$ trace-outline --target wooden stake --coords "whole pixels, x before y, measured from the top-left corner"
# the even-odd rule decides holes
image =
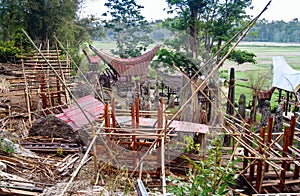
[[[114,130],[116,127],[116,111],[115,98],[113,98],[112,101],[111,106],[112,104],[112,110],[111,114],[112,118],[112,126]]]
[[[162,154],[161,149],[162,151],[161,146],[162,141],[161,138],[163,137],[159,136],[158,138],[157,147],[158,145],[157,154],[157,166],[158,164],[157,171],[157,176],[161,176],[160,175],[162,171],[161,164],[162,161],[161,152]],[[163,100],[161,97],[159,100],[158,113],[157,128],[161,128],[163,127]],[[162,130],[161,129],[157,131],[157,134],[161,134],[162,132]]]
[[[261,185],[263,177],[262,172],[263,166],[263,162],[262,160],[258,160],[257,172],[256,179],[256,189],[258,193],[261,193]],[[265,131],[265,127],[263,125],[260,130],[260,136],[262,140],[262,144],[264,142]],[[262,145],[260,145],[259,148],[259,153],[262,154],[263,154],[263,152]]]
[[[273,126],[272,128],[273,121],[273,117],[271,115],[268,120],[268,130],[267,141],[267,145],[269,146],[268,150],[270,148],[272,140],[272,130]],[[269,170],[269,164],[266,163],[265,166],[265,172],[268,172]],[[270,157],[268,156],[270,155],[266,154],[266,158]]]
[[[140,114],[139,109],[139,98],[136,98],[135,101],[135,108],[136,114],[135,118],[136,116],[135,122],[136,120],[136,124],[135,128],[139,129],[139,116],[140,116],[139,112]]]
[[[69,181],[66,185],[64,189],[59,196],[64,196],[65,192],[66,192],[73,181],[77,175],[81,168],[86,162],[86,160],[88,156],[90,151],[96,140],[98,134],[101,130],[100,128],[95,135],[94,135],[92,140],[88,148],[81,161],[74,172],[73,172]],[[103,127],[104,122],[102,122],[101,127]]]
[[[289,139],[288,146],[291,146],[289,147],[293,146],[294,136],[296,125],[296,120],[295,116],[292,116],[291,119],[290,124],[290,128]],[[287,171],[291,170],[290,169],[290,165],[292,164],[288,163],[287,164]],[[290,152],[289,150],[288,152]]]
[[[287,157],[289,143],[290,133],[290,127],[286,127],[284,134],[283,152],[283,156],[286,157]],[[280,181],[279,188],[280,192],[284,192],[285,182],[285,177],[286,173],[287,165],[286,161],[282,161],[282,168],[285,169],[281,171],[280,176]]]

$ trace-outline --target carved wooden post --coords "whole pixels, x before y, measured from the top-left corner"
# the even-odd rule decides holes
[[[234,115],[234,95],[235,87],[234,89],[235,83],[235,77],[234,68],[231,68],[230,71],[229,88],[228,93],[228,97],[226,113],[230,115]],[[224,141],[224,146],[229,146],[230,144],[230,136],[226,135],[225,134]]]
[[[286,97],[285,108],[284,107],[285,111],[285,115],[287,115],[289,108],[289,102],[290,96],[290,92],[287,91],[286,93]]]
[[[226,113],[232,115],[234,114],[234,101],[235,85],[235,77],[234,68],[232,68],[231,67],[230,72],[229,86],[228,95],[227,108]]]

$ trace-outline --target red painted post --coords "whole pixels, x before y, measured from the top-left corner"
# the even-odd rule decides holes
[[[116,111],[115,98],[113,98],[112,101],[111,106],[112,104],[112,114],[111,112],[112,120],[112,126],[114,129],[115,131],[116,125]]]
[[[268,129],[267,142],[268,146],[270,146],[272,141],[272,133],[273,125],[272,127],[273,123],[273,118],[274,117],[270,116],[268,122]],[[269,170],[269,164],[267,163],[265,163],[265,172],[268,172]],[[267,155],[266,153],[266,157],[269,157],[268,153]]]
[[[288,146],[293,146],[294,136],[294,134],[296,126],[296,120],[295,116],[292,116],[291,119],[290,124],[290,128],[289,139]],[[290,165],[291,165],[289,161],[287,164],[287,171],[291,170],[290,169]],[[290,152],[289,149],[288,152]]]
[[[294,136],[296,125],[296,117],[294,116],[291,117],[290,126],[290,133],[289,142],[289,146],[293,146]]]
[[[299,175],[300,169],[299,171],[299,166],[295,164],[294,174],[293,178],[295,179],[299,179]]]
[[[157,129],[157,134],[159,134],[163,131],[161,129],[159,129],[163,127],[163,99],[161,98],[159,99],[158,114],[157,125],[158,131]],[[160,149],[161,145],[161,136],[158,136],[159,138],[157,142],[157,146],[159,147],[157,151],[157,176],[159,177],[161,173],[161,147]]]
[[[256,189],[259,194],[261,191],[261,182],[263,177],[262,174],[263,162],[262,160],[258,160],[257,172],[256,179]],[[259,145],[259,153],[262,154],[263,154],[263,147],[265,132],[265,128],[263,125],[260,130],[260,134],[261,142]]]
[[[135,103],[136,117],[135,115],[136,119],[135,122],[136,120],[136,128],[139,128],[139,115],[140,117],[139,112],[139,98],[137,98],[135,99]]]
[[[135,112],[136,108],[135,108],[134,104],[131,104],[131,114],[132,128],[132,132],[133,134],[137,131],[135,129],[136,127],[136,121]],[[132,147],[132,151],[136,151],[137,150],[136,146],[137,142],[136,140],[136,136],[134,135],[132,135],[132,144],[131,142]],[[136,154],[137,156],[136,152],[133,152],[133,168],[135,168],[137,164],[137,158]]]
[[[280,175],[280,179],[279,190],[280,192],[284,192],[285,182],[286,173],[287,169],[287,165],[286,161],[282,161],[282,168],[285,169],[281,171]],[[283,152],[283,157],[287,157],[289,143],[290,133],[290,127],[286,127],[284,134]]]

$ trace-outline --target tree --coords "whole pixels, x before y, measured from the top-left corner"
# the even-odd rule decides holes
[[[297,18],[294,19],[288,22],[280,21],[273,21],[269,22],[265,19],[260,20],[255,27],[251,30],[249,34],[246,38],[247,41],[253,41],[270,42],[299,43],[300,41],[300,30],[299,32],[300,23]]]
[[[115,39],[117,44],[117,50],[112,51],[113,53],[118,55],[123,58],[135,57],[141,55],[142,52],[146,50],[149,45],[154,42],[148,36],[151,31],[149,24],[141,14],[141,9],[143,9],[143,6],[137,4],[135,0],[106,0],[108,1],[104,4],[109,10],[102,15],[108,17],[112,19],[105,20],[105,27],[113,30]]]
[[[0,24],[0,39],[4,41],[8,41],[12,38],[14,31],[17,27],[21,27],[24,26],[24,22],[25,14],[26,14],[24,11],[26,6],[25,5],[25,1],[18,0],[14,1],[8,0],[0,0],[0,19],[1,17]]]
[[[71,0],[54,0],[50,1],[46,0],[37,1],[29,0],[31,1],[19,0],[12,1],[6,0],[0,0],[0,17],[6,20],[0,20],[1,38],[3,40],[12,40],[15,30],[22,28],[25,29],[38,45],[42,44],[45,48],[49,40],[51,41],[53,35],[55,32],[57,37],[75,47],[78,47],[83,41],[87,40],[89,35],[86,29],[88,25],[83,19],[79,19],[76,14],[80,4],[84,0],[79,0],[75,1]]]
[[[79,63],[81,59],[79,54],[80,46],[83,43],[91,40],[91,36],[97,36],[99,37],[103,35],[103,29],[98,20],[91,16],[91,17],[80,19],[77,16],[77,12],[83,0],[42,0],[38,1],[28,0],[16,0],[12,1],[8,0],[0,0],[0,17],[4,20],[0,20],[0,39],[6,41],[14,41],[15,45],[19,47],[20,45],[20,37],[22,37],[20,29],[23,28],[35,42],[38,46],[41,44],[43,49],[47,48],[48,43],[54,45],[53,35],[56,34],[56,37],[66,46],[68,45],[69,52],[72,56],[75,62]],[[22,39],[24,49],[25,48],[24,43],[26,40]]]
[[[198,66],[200,61],[204,63],[208,61],[221,47],[224,42],[228,40],[243,26],[244,20],[249,17],[245,14],[245,9],[251,5],[251,0],[202,0],[166,0],[169,6],[169,13],[177,13],[177,15],[174,19],[166,21],[165,25],[174,30],[178,30],[188,35],[189,41],[182,41],[181,46],[178,45],[178,39],[174,39],[177,44],[175,51],[186,51],[186,55]],[[191,118],[187,119],[183,116],[182,120],[187,120],[191,119],[195,122],[198,118],[197,115],[199,112],[197,96],[191,101],[191,106],[187,107],[192,110],[184,112],[186,114],[191,113],[195,114]],[[205,67],[201,67],[201,73],[205,76],[213,69],[212,65],[218,62],[225,53],[218,54],[215,62],[207,63]],[[195,90],[195,86],[190,85],[190,89],[186,88],[182,90],[181,101],[184,103],[191,94],[191,92]],[[248,57],[245,59],[236,58],[241,62],[249,59],[253,62],[253,55],[248,56],[249,53],[243,53],[239,52],[234,53],[240,57]],[[214,77],[214,84],[218,85],[218,73]],[[198,77],[195,77],[192,83],[197,84]],[[231,59],[236,59],[233,54]],[[184,78],[183,85],[187,82]]]

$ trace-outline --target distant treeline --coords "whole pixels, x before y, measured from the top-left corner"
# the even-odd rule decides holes
[[[275,21],[269,22],[265,20],[264,19],[259,21],[251,30],[245,39],[245,41],[249,41],[268,42],[273,42],[294,43],[300,43],[300,23],[297,18],[296,18],[289,22],[279,21]]]

